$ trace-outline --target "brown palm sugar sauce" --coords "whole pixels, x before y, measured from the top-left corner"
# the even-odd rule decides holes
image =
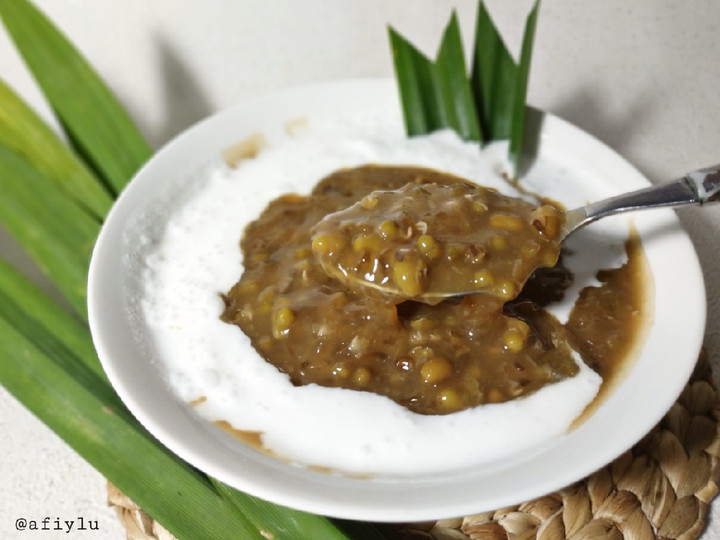
[[[507,401],[528,394],[549,383],[575,375],[578,370],[568,343],[580,341],[587,345],[579,348],[601,366],[635,336],[631,322],[616,325],[621,335],[610,346],[611,351],[596,354],[592,331],[585,328],[574,336],[540,305],[560,295],[571,278],[561,266],[537,272],[519,297],[506,305],[506,297],[484,294],[473,294],[432,305],[413,301],[389,300],[386,295],[361,287],[351,287],[327,274],[312,253],[311,229],[327,215],[348,207],[375,190],[395,190],[407,185],[450,185],[468,182],[437,171],[408,167],[368,166],[338,171],[322,180],[309,196],[285,195],[271,202],[258,219],[248,225],[241,241],[245,270],[239,282],[226,294],[223,321],[239,325],[261,356],[287,374],[295,385],[312,384],[374,392],[388,397],[418,414],[445,414],[482,404]],[[587,301],[574,309],[584,314],[604,310],[608,319],[625,315],[612,302],[586,295]],[[617,288],[612,280],[610,295],[622,295],[626,287],[642,290],[634,275],[624,278],[630,281]],[[596,334],[604,333],[604,317],[588,322]]]
[[[398,299],[415,299],[428,303],[437,303],[445,297],[459,293],[480,292],[496,296],[505,301],[515,297],[531,273],[540,266],[552,267],[557,261],[561,249],[558,240],[562,217],[558,210],[548,205],[539,208],[524,200],[505,196],[494,190],[465,182],[457,181],[451,185],[429,184],[410,184],[398,190],[372,192],[350,207],[326,216],[311,231],[313,252],[327,273],[351,286],[358,283],[393,295]]]
[[[579,351],[585,363],[602,376],[603,381],[600,394],[607,392],[626,366],[629,358],[648,327],[650,310],[647,304],[647,290],[651,283],[648,265],[638,234],[633,231],[625,246],[628,257],[627,262],[619,268],[599,271],[596,277],[600,283],[597,287],[588,287],[582,290],[565,326],[571,337],[571,345]]]

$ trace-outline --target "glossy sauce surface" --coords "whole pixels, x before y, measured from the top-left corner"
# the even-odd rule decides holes
[[[453,294],[484,293],[506,301],[517,296],[530,274],[538,267],[552,267],[557,261],[561,248],[557,241],[563,214],[548,204],[539,208],[524,200],[503,195],[496,191],[447,176],[448,184],[409,184],[398,190],[372,192],[350,207],[326,216],[312,229],[312,250],[325,271],[351,287],[362,285],[386,292],[398,300],[411,299],[434,304]]]

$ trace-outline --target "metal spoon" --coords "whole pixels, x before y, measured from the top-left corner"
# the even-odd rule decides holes
[[[700,205],[720,201],[720,164],[688,173],[683,177],[674,181],[620,195],[599,201],[565,212],[565,219],[559,239],[561,243],[571,234],[588,224],[604,217],[631,211],[663,207],[675,207],[693,205]]]

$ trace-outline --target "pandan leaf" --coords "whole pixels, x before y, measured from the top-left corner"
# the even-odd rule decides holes
[[[77,145],[78,151],[102,177],[114,194],[118,194],[138,169],[153,154],[151,149],[119,101],[84,58],[59,30],[32,4],[26,0],[0,0],[0,15],[12,39],[72,141]]]

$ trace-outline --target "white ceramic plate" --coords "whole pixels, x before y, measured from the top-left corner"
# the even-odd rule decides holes
[[[654,319],[640,357],[595,413],[575,430],[547,442],[532,453],[441,474],[412,477],[387,477],[355,478],[329,474],[279,461],[241,444],[219,444],[218,433],[171,394],[154,361],[146,359],[137,327],[136,306],[130,306],[138,280],[128,270],[127,257],[132,256],[125,234],[134,217],[152,205],[164,187],[163,180],[186,171],[194,171],[219,155],[221,150],[254,133],[299,117],[337,113],[353,108],[398,107],[394,82],[386,80],[366,80],[335,83],[293,90],[269,96],[215,115],[191,128],[167,145],[141,170],[116,203],[106,221],[93,254],[89,280],[89,311],[91,328],[100,359],[115,389],[134,415],[168,448],[202,471],[251,494],[282,504],[314,513],[359,520],[382,521],[427,520],[475,513],[516,503],[559,489],[608,463],[646,434],[662,417],[679,395],[695,364],[702,341],[705,318],[705,293],[700,268],[692,245],[672,211],[660,210],[639,214],[634,223],[640,232],[655,282]],[[617,154],[582,131],[548,114],[543,120],[539,150],[541,155],[561,155],[570,172],[602,182],[600,193],[617,193],[648,186],[647,180]]]

